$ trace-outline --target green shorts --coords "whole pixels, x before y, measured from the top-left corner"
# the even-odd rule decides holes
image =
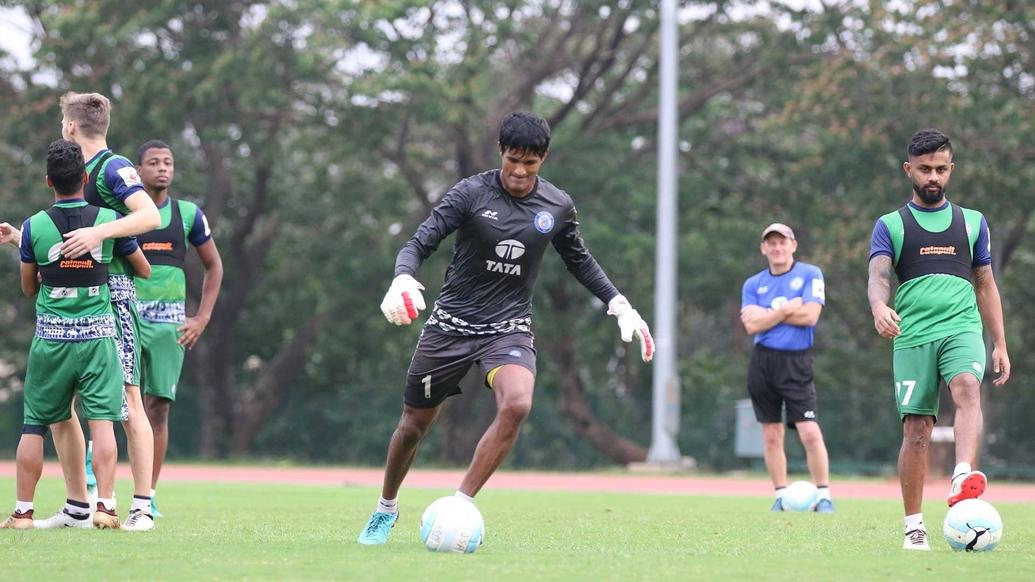
[[[140,358],[139,341],[140,333],[139,329],[140,321],[135,301],[112,301],[112,307],[116,320],[116,343],[124,375],[125,384],[136,386],[140,386]]]
[[[78,393],[86,420],[106,420],[117,421],[122,419],[123,375],[114,339],[110,338],[70,342],[46,340],[34,336],[30,349],[24,389],[24,423],[30,425],[49,425],[70,419],[73,395]]]
[[[894,351],[893,362],[896,400],[900,417],[904,418],[907,414],[936,417],[939,409],[940,379],[947,384],[960,373],[970,373],[977,377],[979,381],[983,378],[986,360],[985,346],[981,334],[973,332],[965,332],[936,340],[926,344]]]
[[[178,324],[140,321],[140,351],[142,367],[142,393],[174,401],[176,397],[176,391],[184,360],[185,349],[179,343]]]

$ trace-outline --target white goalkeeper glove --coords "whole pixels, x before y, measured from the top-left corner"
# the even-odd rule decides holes
[[[629,343],[634,335],[638,338],[641,350],[641,357],[644,362],[649,362],[654,357],[655,345],[647,324],[624,296],[618,295],[609,302],[607,314],[616,316],[621,333],[622,340]]]
[[[396,325],[407,325],[417,318],[420,310],[427,308],[421,291],[425,288],[410,275],[404,274],[395,277],[381,304],[381,310],[388,321]]]

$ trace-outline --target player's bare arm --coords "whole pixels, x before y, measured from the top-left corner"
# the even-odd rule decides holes
[[[24,295],[28,297],[32,297],[36,295],[40,287],[40,283],[38,273],[38,265],[34,263],[26,263],[22,262],[20,269],[20,276],[21,288]]]
[[[96,226],[80,228],[65,235],[66,240],[61,249],[61,253],[66,256],[79,256],[86,253],[100,244],[104,239],[118,238],[137,235],[152,231],[160,226],[160,215],[154,203],[145,191],[141,190],[130,195],[124,201],[129,210],[130,214],[122,218]]]
[[[999,376],[992,382],[996,386],[1000,386],[1006,383],[1010,377],[1011,367],[1006,344],[1003,315],[999,291],[990,265],[984,265],[973,269],[973,282],[977,303],[984,327],[989,331],[993,341],[992,360],[992,370]]]
[[[801,307],[802,303],[801,298],[795,298],[788,301],[776,309],[769,309],[756,305],[745,306],[741,311],[741,320],[748,334],[753,335],[766,331],[785,321],[794,311]]]
[[[869,264],[868,297],[874,321],[875,328],[881,337],[890,338],[897,337],[901,332],[898,322],[902,319],[888,304],[891,298],[891,286],[892,264],[891,258],[885,255],[879,255],[872,258]]]
[[[178,328],[180,335],[178,343],[188,349],[192,349],[205,330],[210,320],[220,291],[223,274],[223,268],[220,254],[213,238],[196,248],[204,269],[201,300],[196,315],[187,318],[183,325]]]
[[[134,276],[146,279],[150,278],[152,271],[151,265],[148,261],[142,250],[138,248],[135,252],[125,257],[127,261],[133,270]]]

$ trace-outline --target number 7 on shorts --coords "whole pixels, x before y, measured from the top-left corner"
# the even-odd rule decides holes
[[[903,406],[908,406],[914,388],[917,382],[914,380],[905,380],[900,382],[895,382],[896,392],[896,397],[901,396],[901,404]],[[902,387],[905,387],[905,393],[902,397]]]

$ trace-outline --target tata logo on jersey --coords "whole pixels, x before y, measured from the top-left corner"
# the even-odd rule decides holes
[[[509,239],[499,242],[495,247],[495,253],[500,259],[509,260],[516,260],[525,254],[525,246],[520,241]],[[486,260],[488,271],[512,275],[521,275],[521,266],[517,264],[491,260]]]

